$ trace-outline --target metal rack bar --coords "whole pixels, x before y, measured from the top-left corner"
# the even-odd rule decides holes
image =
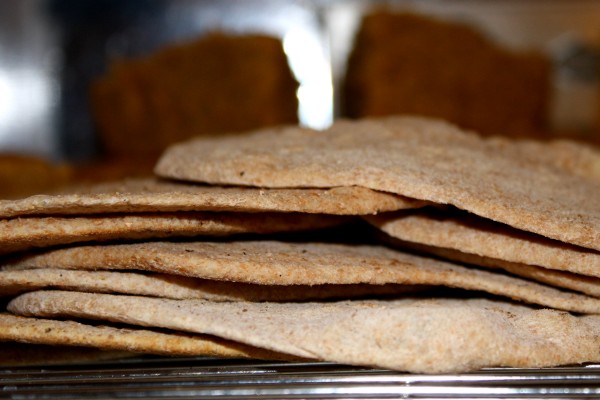
[[[420,375],[324,363],[279,363],[251,360],[196,359],[142,358],[117,362],[0,370],[0,398],[25,399],[58,398],[141,398],[152,399],[175,398],[279,398],[373,399],[396,398],[441,399],[577,398],[600,398],[600,365],[538,369],[488,369],[466,374]]]

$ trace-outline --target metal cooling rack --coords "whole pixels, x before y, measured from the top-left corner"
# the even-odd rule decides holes
[[[541,369],[485,369],[475,373],[444,375],[426,375],[410,374],[325,363],[277,363],[260,361],[195,358],[176,359],[154,358],[138,358],[121,361],[67,366],[30,367],[0,370],[0,398],[16,399],[128,398],[159,399],[169,398],[270,399],[376,399],[399,398],[434,399],[465,399],[600,398],[600,365]]]

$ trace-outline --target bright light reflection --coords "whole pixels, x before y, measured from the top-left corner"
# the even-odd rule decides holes
[[[7,134],[6,128],[11,119],[14,112],[15,94],[14,88],[9,79],[7,74],[4,71],[0,70],[0,134]]]
[[[285,34],[283,41],[284,50],[288,58],[291,68],[299,82],[298,96],[299,106],[299,118],[302,125],[317,129],[327,128],[333,121],[333,86],[330,66],[318,37],[307,30],[299,29],[294,29]]]
[[[26,147],[31,150],[38,151],[47,146],[51,138],[49,134],[51,127],[47,123],[48,115],[51,105],[52,88],[51,81],[39,70],[23,68],[19,69],[0,69],[0,148]]]

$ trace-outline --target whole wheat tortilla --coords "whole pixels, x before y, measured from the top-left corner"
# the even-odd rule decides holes
[[[278,212],[297,212],[346,215],[374,214],[383,211],[389,211],[420,206],[422,202],[387,193],[379,192],[360,187],[341,187],[329,189],[260,189],[254,188],[205,186],[148,178],[140,178],[73,188],[54,194],[38,195],[14,201],[0,200],[0,218],[8,218],[27,215],[66,215],[104,213],[120,213],[196,211]]]
[[[600,250],[600,186],[596,180],[550,162],[521,154],[511,155],[510,146],[500,146],[441,121],[412,117],[388,117],[378,119],[336,122],[330,129],[321,132],[295,127],[266,129],[235,138],[201,138],[171,146],[162,156],[154,170],[159,176],[217,184],[230,184],[269,187],[319,187],[360,186],[442,204],[449,204],[487,218],[564,242]]]
[[[414,243],[399,241],[393,243],[398,245],[425,253],[430,254],[464,264],[469,264],[489,268],[500,268],[512,274],[546,284],[554,287],[566,289],[583,293],[595,297],[600,298],[600,279],[595,277],[554,270],[550,269],[502,260],[465,253],[452,249],[430,246]]]
[[[171,237],[224,236],[243,233],[269,233],[308,230],[329,227],[348,221],[345,217],[329,215],[293,213],[235,213],[188,212],[182,213],[130,214],[125,215],[111,214],[96,216],[56,217],[27,217],[5,220],[0,220],[0,255],[34,248],[82,242],[116,240],[120,239],[133,240]]]
[[[523,159],[528,159],[535,163],[540,163],[555,167],[580,176],[600,182],[600,149],[587,144],[580,143],[565,139],[561,139],[546,141],[539,141],[526,139],[516,140],[503,137],[491,137],[486,139],[488,144],[493,150],[505,152],[509,156],[517,156]]]
[[[26,256],[11,264],[7,263],[3,269],[34,267],[76,269],[95,269],[142,270],[210,279],[265,285],[373,284],[377,285],[388,284],[445,286],[485,292],[558,309],[586,313],[600,313],[600,299],[566,291],[495,272],[477,269],[410,254],[375,245],[352,245],[321,243],[289,243],[270,241],[238,241],[234,242],[186,242],[182,243],[160,242],[67,248],[38,255]]]
[[[249,302],[215,303],[197,300],[173,300],[68,292],[35,292],[22,295],[11,302],[8,307],[14,313],[39,316],[99,319],[213,335],[257,347],[302,357],[421,373],[463,372],[483,367],[544,367],[600,360],[600,316],[576,316],[554,310],[538,310],[519,305],[482,299],[405,299],[390,301],[354,301],[319,303],[257,303]]]
[[[133,272],[107,271],[83,271],[59,269],[32,269],[19,271],[0,271],[0,296],[11,296],[24,292],[50,288],[88,292],[133,294],[175,299],[205,299],[214,301],[300,301],[331,298],[352,298],[370,296],[385,296],[412,293],[425,289],[421,286],[388,284],[384,285],[354,284],[344,285],[264,285],[210,280],[163,274],[144,274]]]
[[[456,250],[484,257],[564,271],[591,276],[600,277],[600,252],[567,244],[513,228],[463,212],[452,212],[430,209],[411,213],[386,213],[381,215],[364,217],[367,221],[389,235],[400,240]]]
[[[84,324],[72,321],[64,321],[35,318],[29,318],[0,312],[0,341],[13,341],[23,343],[68,346],[93,347],[106,350],[179,356],[207,356],[257,358],[270,359],[293,359],[298,357],[292,357],[230,341],[204,335],[195,335],[179,333],[164,333],[141,329],[118,328],[109,326],[97,326]]]

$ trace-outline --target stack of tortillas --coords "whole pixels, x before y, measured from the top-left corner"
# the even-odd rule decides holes
[[[82,188],[63,193],[0,202],[0,251],[3,255],[0,290],[6,299],[6,311],[0,315],[0,340],[159,354],[320,360],[424,373],[463,371],[492,366],[536,367],[600,361],[600,154],[592,148],[568,142],[541,143],[482,138],[439,121],[410,117],[338,122],[325,132],[289,127],[253,132],[243,136],[195,139],[169,148],[156,166],[157,177]]]

